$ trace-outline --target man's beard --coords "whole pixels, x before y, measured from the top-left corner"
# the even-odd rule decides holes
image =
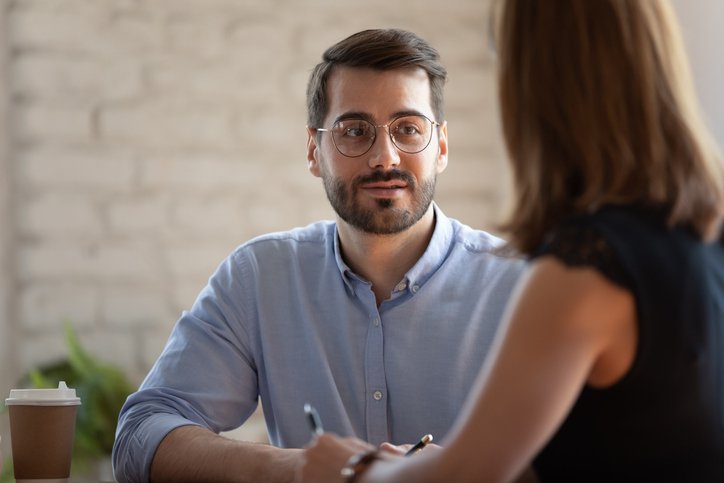
[[[384,172],[375,170],[371,175],[355,178],[348,189],[343,180],[330,176],[323,167],[321,171],[323,183],[327,197],[338,216],[350,225],[364,232],[377,235],[391,235],[405,231],[419,221],[427,211],[433,199],[435,190],[437,173],[425,179],[418,185],[414,177],[408,171],[396,170]],[[397,199],[379,198],[375,199],[376,207],[368,208],[361,206],[357,194],[363,184],[391,181],[400,180],[405,182],[412,197],[412,206],[408,209],[396,207]]]

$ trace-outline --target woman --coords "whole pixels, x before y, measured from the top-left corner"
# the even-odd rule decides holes
[[[496,22],[499,69],[499,91],[504,134],[515,181],[515,206],[506,225],[511,245],[532,258],[530,270],[512,298],[501,332],[465,408],[439,451],[427,450],[409,459],[368,451],[362,442],[324,434],[306,452],[306,465],[300,473],[301,481],[343,481],[339,471],[350,457],[347,482],[512,481],[532,462],[540,481],[671,481],[724,482],[724,257],[721,246],[707,242],[716,238],[724,211],[724,173],[716,150],[700,118],[677,23],[668,0],[506,0],[498,4]]]

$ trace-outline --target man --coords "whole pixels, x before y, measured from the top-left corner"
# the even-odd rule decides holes
[[[523,262],[493,253],[502,241],[445,217],[432,201],[437,175],[446,168],[448,151],[442,92],[446,74],[434,49],[412,33],[394,30],[361,31],[330,48],[312,74],[308,88],[308,168],[323,184],[336,215],[336,222],[321,222],[291,231],[259,237],[238,248],[219,268],[192,308],[178,322],[163,353],[138,392],[129,398],[121,413],[114,452],[115,475],[119,482],[147,481],[292,481],[301,451],[311,435],[303,409],[305,402],[317,407],[325,429],[346,436],[358,436],[375,445],[413,443],[427,432],[439,439],[449,430],[480,368],[510,292],[523,267]],[[272,446],[229,441],[215,434],[241,425],[253,412],[260,396]]]

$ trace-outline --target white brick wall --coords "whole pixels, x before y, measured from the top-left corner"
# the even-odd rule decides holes
[[[114,200],[109,206],[107,216],[110,234],[121,236],[137,236],[141,237],[152,235],[163,227],[167,216],[169,201],[168,196],[161,193],[139,196],[124,196]]]
[[[52,330],[58,328],[58,321],[71,320],[77,330],[91,329],[99,317],[99,288],[91,283],[74,283],[66,281],[36,283],[24,290],[20,299],[20,308],[21,324],[24,329],[37,330]]]
[[[329,45],[363,28],[398,27],[416,31],[439,49],[451,80],[446,90],[450,145],[450,168],[440,176],[437,200],[446,213],[478,228],[492,227],[505,187],[491,65],[486,48],[486,0],[420,0],[414,3],[370,0],[356,13],[330,0],[4,0],[7,30],[2,39],[12,53],[3,67],[8,85],[0,91],[9,101],[9,123],[0,134],[9,138],[10,157],[0,165],[0,175],[12,183],[13,200],[1,206],[0,249],[8,253],[0,303],[4,319],[0,338],[12,337],[0,359],[1,364],[12,354],[11,375],[0,379],[2,394],[28,368],[64,355],[62,320],[70,319],[91,351],[123,367],[137,384],[153,364],[181,312],[189,308],[219,263],[239,244],[262,233],[288,229],[333,216],[320,182],[306,171],[305,93],[308,74]]]
[[[113,101],[126,99],[140,94],[142,89],[142,64],[136,59],[95,59],[84,56],[61,57],[44,51],[43,53],[30,53],[19,58],[16,62],[11,73],[14,87],[14,94],[48,103],[69,103],[83,105],[94,99]]]
[[[20,248],[19,259],[19,277],[27,287],[38,281],[53,279],[80,279],[100,281],[108,281],[121,280],[125,282],[137,282],[161,281],[163,277],[157,249],[147,243],[131,243],[117,242],[80,244],[73,242],[54,242],[50,241],[38,244],[28,242]]]
[[[102,289],[100,305],[101,310],[100,317],[104,324],[111,327],[126,328],[142,327],[153,328],[162,321],[174,317],[169,304],[162,292],[155,289],[151,286],[146,286],[142,284],[111,286]]]
[[[16,325],[9,322],[16,317],[17,283],[14,276],[14,233],[10,228],[13,223],[12,210],[12,197],[14,184],[12,178],[14,170],[9,155],[9,142],[10,138],[8,116],[10,98],[7,75],[0,75],[0,368],[0,391],[5,394],[16,378],[18,367],[15,334],[16,336]],[[9,57],[7,43],[3,42],[0,45],[0,72],[6,73]],[[6,13],[5,9],[0,9],[0,38],[5,39],[7,35]],[[7,421],[0,420],[0,435],[5,436],[8,430]],[[2,450],[7,452],[9,447],[7,439],[3,437]]]
[[[20,234],[25,237],[43,239],[64,239],[77,240],[98,239],[102,231],[102,215],[98,207],[94,206],[93,199],[85,193],[68,193],[44,192],[29,200],[21,206],[18,219]]]
[[[129,192],[137,169],[135,156],[132,150],[122,147],[79,147],[48,144],[25,147],[14,154],[16,182],[34,190],[63,190],[69,192],[102,192],[106,194],[114,192]]]
[[[13,107],[14,128],[17,141],[27,143],[52,142],[71,145],[78,144],[88,144],[92,138],[92,114],[91,109],[84,107],[69,107],[20,102],[16,102]]]

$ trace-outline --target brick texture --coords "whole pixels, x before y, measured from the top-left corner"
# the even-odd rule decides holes
[[[328,45],[364,28],[397,27],[415,31],[438,48],[451,77],[446,91],[450,168],[440,176],[437,200],[447,214],[480,229],[493,228],[505,190],[505,172],[496,113],[493,66],[487,51],[487,0],[394,2],[370,0],[356,10],[329,0],[5,0],[5,41],[11,55],[5,60],[10,156],[1,173],[12,177],[12,200],[1,206],[10,216],[1,217],[2,249],[9,251],[11,275],[3,287],[4,314],[12,314],[0,334],[13,336],[14,374],[0,381],[8,386],[30,367],[64,356],[62,320],[71,320],[91,352],[121,366],[138,384],[160,353],[177,318],[190,306],[220,262],[239,244],[262,233],[289,229],[333,216],[319,180],[306,171],[306,79]]]

